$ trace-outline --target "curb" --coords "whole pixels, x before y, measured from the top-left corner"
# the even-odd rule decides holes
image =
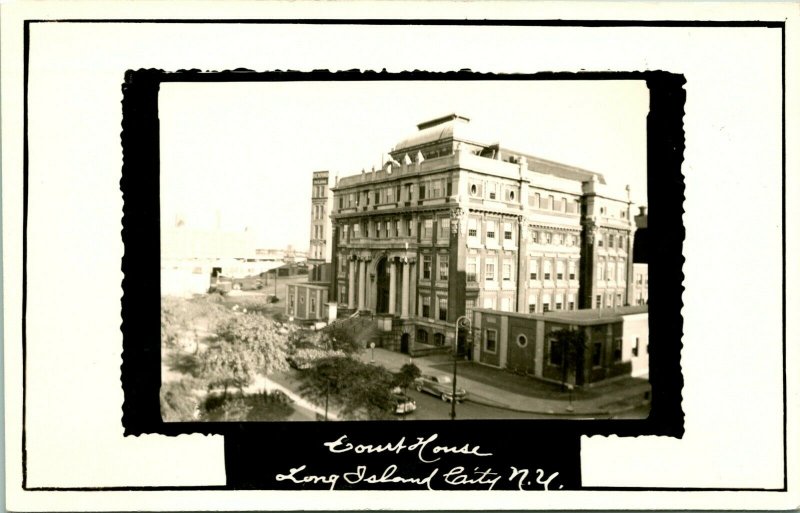
[[[507,404],[493,401],[492,400],[471,394],[468,399],[473,402],[494,408],[523,413],[542,415],[574,417],[599,416],[604,416],[611,417],[617,414],[627,412],[649,403],[649,401],[642,401],[641,403],[629,405],[623,408],[612,410],[600,410],[581,412],[567,412],[569,411],[558,412],[551,410],[544,411],[542,410],[534,410],[515,407]]]

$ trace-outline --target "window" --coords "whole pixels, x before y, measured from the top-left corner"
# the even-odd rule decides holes
[[[622,259],[617,262],[617,280],[621,282],[626,280],[625,279],[625,263]]]
[[[569,280],[575,280],[576,278],[576,263],[573,259],[568,262],[568,272]]]
[[[551,298],[549,294],[544,294],[542,303],[543,305],[542,311],[545,313],[549,311],[550,311],[550,304]]]
[[[556,279],[559,280],[563,280],[564,274],[564,262],[560,260],[559,259],[556,263]]]
[[[381,236],[381,224],[380,222],[376,222],[375,225],[375,229],[376,231],[375,236],[376,238],[380,238]]]
[[[339,200],[338,205],[339,210],[343,209],[343,197],[339,197]]]
[[[419,199],[421,200],[425,199],[426,186],[423,184],[422,183],[419,187]]]
[[[360,225],[358,224],[354,224],[353,227],[353,234],[355,238],[361,237],[360,236]]]
[[[530,314],[536,313],[536,297],[534,296],[530,296],[528,302],[528,313],[532,313]]]
[[[417,334],[416,341],[422,343],[427,343],[428,337],[428,332],[423,329],[418,329]]]
[[[608,237],[608,247],[609,249],[613,249],[614,247],[614,241],[615,239],[613,234],[609,234]]]
[[[514,190],[510,190],[508,194],[510,200],[513,201],[514,201],[515,197],[515,192]]]
[[[447,240],[449,236],[450,224],[450,218],[439,218],[439,238],[443,240]]]
[[[509,260],[505,260],[503,264],[503,281],[510,281],[511,279],[512,269],[512,265],[510,261]]]
[[[595,367],[599,367],[602,363],[602,342],[596,342],[593,344],[592,357],[592,365]]]
[[[391,237],[391,223],[388,221],[385,222],[386,237]]]
[[[551,261],[549,260],[545,260],[544,263],[544,280],[547,280],[546,281],[551,279],[552,265]]]
[[[425,239],[429,239],[432,237],[433,225],[433,220],[431,219],[425,219],[423,223],[423,232],[422,237]]]
[[[400,222],[399,220],[395,220],[394,223],[395,227],[395,231],[394,235],[397,237],[401,236],[400,227]]]
[[[517,343],[518,347],[522,348],[526,347],[528,342],[527,338],[524,334],[520,334],[517,338]]]
[[[617,294],[616,297],[616,306],[623,306],[622,303],[622,296],[621,294]]]
[[[557,209],[556,208],[554,196],[550,195],[548,197],[548,207],[553,210]]]
[[[426,318],[430,318],[430,297],[428,296],[422,296],[421,299],[422,299],[421,303],[422,307],[422,317]]]
[[[496,353],[497,349],[497,331],[493,330],[487,329],[485,333],[485,338],[484,351],[491,353]]]
[[[608,261],[607,264],[607,280],[611,281],[615,281],[615,271],[616,267],[614,262],[612,261]]]
[[[552,243],[552,233],[548,232],[544,232],[544,234],[545,244],[549,244],[548,245]]]
[[[449,268],[448,255],[439,255],[439,278],[437,279],[444,281],[448,280],[448,274]]]
[[[599,309],[600,308],[602,307],[602,297],[601,295],[597,295],[596,298],[596,302],[595,307]]]
[[[575,307],[574,294],[569,294],[568,297],[568,310],[575,310]]]
[[[531,239],[533,243],[538,243],[539,241],[539,235],[537,231],[533,231],[532,233],[531,231]]]
[[[601,258],[598,262],[597,269],[597,280],[600,281],[604,281],[605,279],[605,260]]]
[[[448,302],[447,298],[438,298],[438,319],[446,322],[447,318]]]
[[[639,337],[636,337],[635,340],[634,344],[632,347],[632,356],[637,357],[639,354]]]
[[[563,345],[556,339],[549,339],[549,364],[555,366],[561,366],[563,362]]]
[[[487,239],[491,238],[492,239],[496,238],[495,237],[495,233],[496,225],[494,221],[487,221],[486,224],[486,235]]]
[[[538,260],[534,259],[530,259],[532,260],[529,260],[529,270],[530,280],[538,280]]]
[[[312,297],[310,299],[310,313],[314,314],[316,311],[316,298]]]
[[[468,223],[468,236],[471,237],[477,237],[478,233],[477,230],[478,222],[477,224],[477,219],[473,218],[469,218]]]
[[[407,219],[405,220],[406,228],[406,236],[411,236],[412,234],[412,221],[411,219]]]
[[[556,297],[555,309],[557,310],[561,310],[563,306],[563,294],[557,294]]]
[[[468,299],[465,303],[465,313],[468,318],[471,319],[473,318],[473,310],[475,307],[476,302],[475,299]]]
[[[614,362],[622,362],[622,338],[618,338],[614,340],[613,353]]]
[[[434,345],[441,346],[445,345],[445,338],[444,334],[440,333],[435,333],[434,336]]]
[[[471,184],[469,190],[471,195],[474,196],[478,194],[478,189],[476,184]]]
[[[496,183],[489,183],[488,186],[489,195],[489,199],[493,199],[492,200],[496,199]]]
[[[294,311],[295,302],[294,299],[294,295],[290,295],[289,298],[289,312],[291,315]]]
[[[493,258],[489,259],[487,258],[485,270],[485,279],[488,281],[495,281],[495,272],[496,260]]]
[[[603,237],[602,235],[598,235],[597,242],[598,247],[603,247]]]
[[[533,197],[533,207],[538,209],[539,207],[540,209],[541,201],[541,197],[540,193],[535,193]]]
[[[643,278],[642,274],[638,274],[637,277],[637,285],[639,285],[641,286],[643,282]]]
[[[432,258],[431,255],[423,255],[423,279],[430,280],[431,278],[431,262]]]
[[[513,239],[512,232],[512,227],[511,223],[504,223],[504,240],[511,240]]]
[[[365,204],[367,207],[370,203],[370,200],[369,191],[364,191],[365,200]]]
[[[467,268],[466,273],[466,282],[477,282],[477,265],[475,259],[468,259],[466,267]]]

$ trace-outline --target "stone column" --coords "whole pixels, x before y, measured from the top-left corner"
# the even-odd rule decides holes
[[[348,308],[353,310],[356,306],[355,291],[356,285],[356,261],[350,260],[348,264],[349,265],[348,274],[349,281],[348,284]]]
[[[359,281],[358,304],[358,310],[365,310],[366,288],[366,260],[358,260],[359,272]]]
[[[408,262],[403,262],[402,269],[402,288],[401,311],[401,318],[405,319],[409,317],[409,266]]]
[[[390,259],[389,276],[389,298],[388,313],[394,316],[396,309],[396,266],[394,258]]]

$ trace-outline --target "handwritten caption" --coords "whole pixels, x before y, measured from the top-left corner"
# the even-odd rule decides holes
[[[299,484],[326,484],[331,491],[344,482],[351,485],[360,483],[375,484],[412,484],[432,490],[461,486],[484,487],[488,490],[492,490],[505,479],[519,490],[542,490],[563,489],[556,481],[559,472],[546,473],[543,469],[518,468],[513,466],[496,470],[487,465],[479,465],[469,469],[462,465],[452,466],[446,465],[446,455],[461,455],[483,458],[492,457],[493,453],[482,451],[479,445],[449,445],[436,443],[439,434],[433,434],[426,438],[418,437],[411,443],[404,436],[394,442],[374,445],[354,443],[345,435],[323,444],[331,454],[352,454],[363,455],[389,453],[400,455],[404,453],[413,454],[419,462],[430,465],[430,469],[418,475],[404,475],[396,463],[374,470],[367,465],[357,465],[352,471],[340,473],[316,474],[305,464],[290,468],[288,472],[275,475],[278,482],[288,481]]]

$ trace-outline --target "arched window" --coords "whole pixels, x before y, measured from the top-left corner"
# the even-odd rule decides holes
[[[435,333],[434,336],[434,344],[438,346],[442,346],[445,345],[445,338],[444,334],[440,333]]]
[[[417,340],[415,341],[422,343],[427,343],[428,339],[428,332],[423,329],[418,329],[417,334]]]

